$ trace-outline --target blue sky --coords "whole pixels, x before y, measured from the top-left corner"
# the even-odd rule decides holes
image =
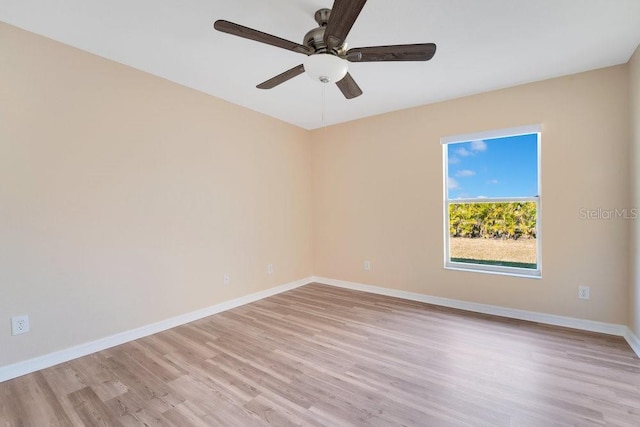
[[[528,197],[538,195],[537,138],[537,134],[524,135],[484,140],[471,141],[459,143],[451,143],[446,146],[448,159],[448,199],[461,198],[492,197]]]

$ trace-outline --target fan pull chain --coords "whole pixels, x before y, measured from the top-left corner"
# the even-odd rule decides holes
[[[324,127],[325,123],[324,124],[325,120],[325,89],[326,83],[322,83],[321,85],[322,97],[322,104],[321,119],[322,127]]]

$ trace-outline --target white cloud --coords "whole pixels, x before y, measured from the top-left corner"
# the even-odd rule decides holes
[[[485,199],[488,197],[486,196],[480,195],[476,197],[479,199]]]
[[[470,170],[461,170],[456,172],[456,176],[459,177],[467,177],[474,176],[476,173],[474,171]]]
[[[489,184],[497,184],[500,182],[496,179],[492,179],[486,182]]]
[[[455,150],[455,153],[459,156],[463,157],[474,156],[478,152],[482,152],[487,150],[487,145],[484,141],[480,140],[470,141],[469,146],[470,148],[461,147]]]
[[[478,152],[479,151],[486,151],[487,147],[487,144],[483,141],[481,140],[471,141],[471,150],[474,151]]]
[[[448,162],[451,166],[453,164],[457,164],[461,161],[460,160],[459,158],[454,156],[455,157],[452,157],[448,158]]]
[[[473,154],[474,153],[470,151],[463,147],[459,148],[454,152],[458,155],[462,157],[472,156]]]
[[[447,186],[449,190],[457,189],[459,188],[459,184],[458,183],[454,178],[448,177],[447,182]]]

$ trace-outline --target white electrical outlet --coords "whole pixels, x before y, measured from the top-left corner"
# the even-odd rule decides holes
[[[230,275],[228,274],[224,274],[223,279],[223,281],[224,285],[228,285],[230,282]]]
[[[371,261],[365,260],[363,265],[364,269],[364,270],[369,271],[371,270]]]
[[[578,286],[578,297],[579,299],[588,300],[590,299],[590,287],[588,286]]]
[[[26,333],[30,331],[29,319],[28,315],[24,315],[20,316],[15,316],[11,318],[12,331],[12,335],[17,335]]]
[[[268,264],[267,269],[267,273],[269,274],[273,274],[274,272],[274,265],[272,264]]]

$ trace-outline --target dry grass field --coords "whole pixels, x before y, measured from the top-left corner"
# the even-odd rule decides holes
[[[450,258],[461,258],[483,260],[505,261],[525,263],[536,263],[536,239],[521,239],[517,240],[509,239],[499,239],[469,238],[458,237],[454,238],[450,238]]]

